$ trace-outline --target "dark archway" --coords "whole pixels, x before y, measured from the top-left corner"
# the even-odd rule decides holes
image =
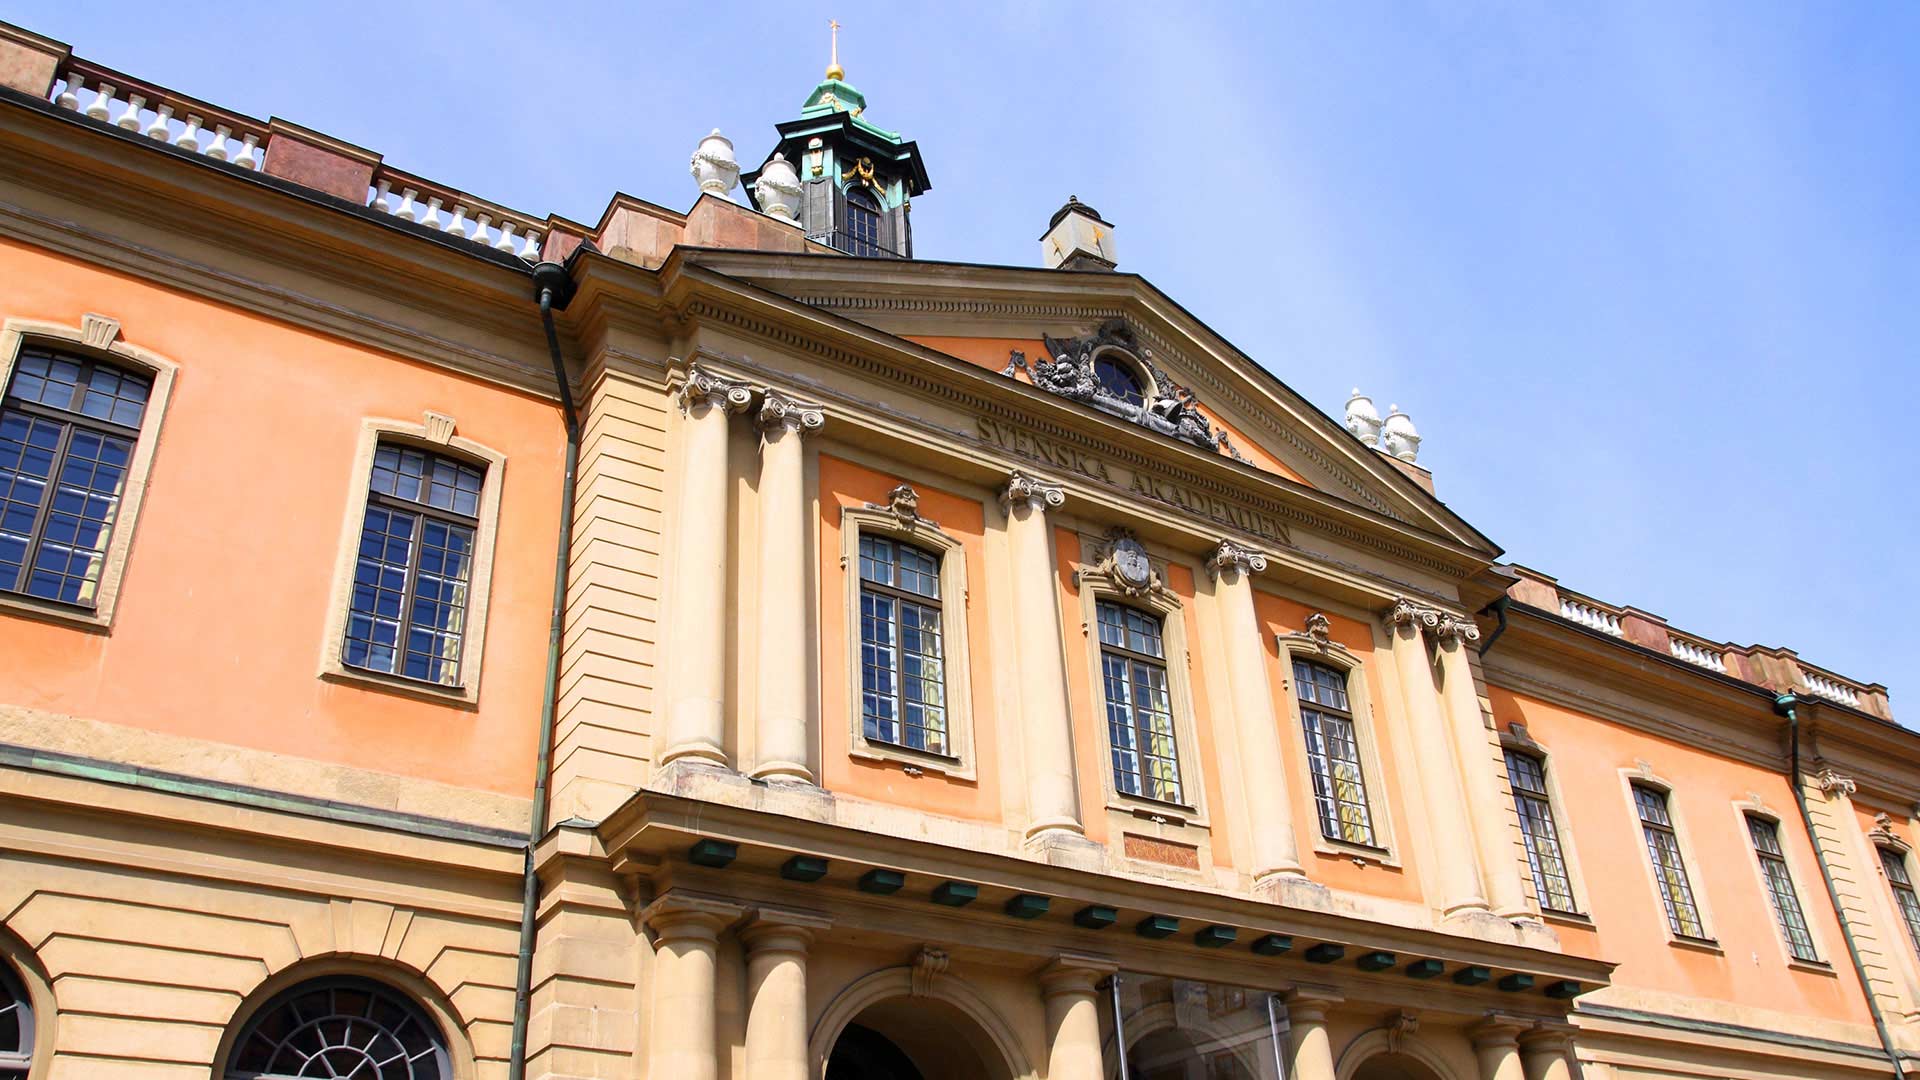
[[[841,1030],[828,1055],[824,1080],[1015,1080],[989,1036],[966,1013],[948,1002],[928,997],[901,996],[884,999],[864,1008]]]
[[[826,1069],[825,1080],[925,1080],[904,1051],[878,1032],[859,1024],[849,1024],[836,1043]]]
[[[1128,1052],[1128,1073],[1130,1080],[1255,1080],[1233,1048],[1224,1046],[1202,1047],[1188,1031],[1164,1027],[1135,1041]]]
[[[1418,1059],[1406,1054],[1387,1053],[1376,1055],[1365,1060],[1353,1074],[1352,1080],[1444,1080],[1433,1069]]]

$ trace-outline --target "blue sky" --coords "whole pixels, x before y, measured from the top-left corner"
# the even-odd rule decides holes
[[[1920,588],[1914,449],[1920,445],[1920,124],[1920,5],[1896,3],[1333,3],[1235,6],[1029,3],[851,8],[799,4],[413,4],[403,8],[284,3],[139,5],[76,0],[14,0],[4,18],[71,43],[80,55],[255,116],[279,115],[384,153],[389,162],[529,212],[594,221],[615,189],[681,208],[695,195],[686,160],[699,136],[718,125],[754,164],[821,74],[829,15],[843,22],[842,60],[876,122],[920,141],[935,188],[915,204],[916,249],[923,257],[1032,265],[1047,216],[1074,193],[1116,224],[1121,258],[1335,417],[1354,385],[1414,416],[1442,498],[1522,562],[1598,598],[1639,606],[1709,638],[1791,646],[1810,661],[1902,691],[1912,686],[1909,611]]]

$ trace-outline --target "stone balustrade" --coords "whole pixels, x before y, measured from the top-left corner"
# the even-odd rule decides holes
[[[268,125],[80,59],[70,57],[60,68],[51,98],[57,106],[208,158],[255,170],[261,167]]]
[[[1809,693],[1820,698],[1853,707],[1860,706],[1859,692],[1852,686],[1824,673],[1808,669],[1803,666],[1802,670]]]
[[[402,220],[416,222],[448,234],[518,256],[528,261],[539,261],[542,236],[547,224],[543,221],[381,164],[375,168],[367,205]]]
[[[1684,638],[1675,635],[1670,638],[1669,652],[1674,657],[1709,670],[1723,674],[1727,671],[1724,653],[1716,647],[1697,641]]]
[[[1619,615],[1582,599],[1562,594],[1560,601],[1560,614],[1568,619],[1604,633],[1617,637],[1623,634]]]

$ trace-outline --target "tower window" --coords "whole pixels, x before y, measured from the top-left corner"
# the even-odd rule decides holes
[[[1183,801],[1161,621],[1154,615],[1103,600],[1096,606],[1103,682],[1115,785],[1118,791],[1174,804]]]
[[[1102,355],[1094,361],[1094,372],[1101,388],[1111,395],[1137,408],[1145,406],[1145,389],[1141,380],[1131,367],[1124,362],[1110,355]]]
[[[1293,667],[1318,817],[1323,835],[1332,840],[1371,847],[1377,845],[1360,758],[1358,742],[1347,689],[1347,675],[1334,667],[1295,659]]]
[[[881,245],[881,213],[877,200],[865,186],[850,186],[846,191],[846,223],[842,237],[844,243],[837,245],[849,253],[860,256],[881,256],[894,254]]]

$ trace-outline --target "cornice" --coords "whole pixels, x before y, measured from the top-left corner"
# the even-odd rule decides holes
[[[280,181],[178,154],[149,140],[124,138],[10,102],[0,102],[0,225],[9,236],[60,254],[290,324],[447,368],[547,398],[554,395],[525,271],[375,222],[323,196],[285,192]],[[502,352],[495,346],[504,341],[524,344],[523,356]],[[426,328],[437,320],[460,336]],[[276,281],[262,280],[268,267]]]
[[[668,295],[691,323],[709,322],[791,352],[817,357],[982,416],[1007,421],[1133,469],[1145,469],[1196,490],[1450,578],[1471,574],[1486,563],[1479,553],[1294,482],[1145,433],[1086,409],[1064,404],[1031,388],[859,323],[851,323],[702,267],[687,266],[671,271]],[[1008,453],[974,434],[935,427],[920,417],[896,416],[938,438],[975,444],[1003,460]],[[1074,482],[1098,483],[1075,473]]]

